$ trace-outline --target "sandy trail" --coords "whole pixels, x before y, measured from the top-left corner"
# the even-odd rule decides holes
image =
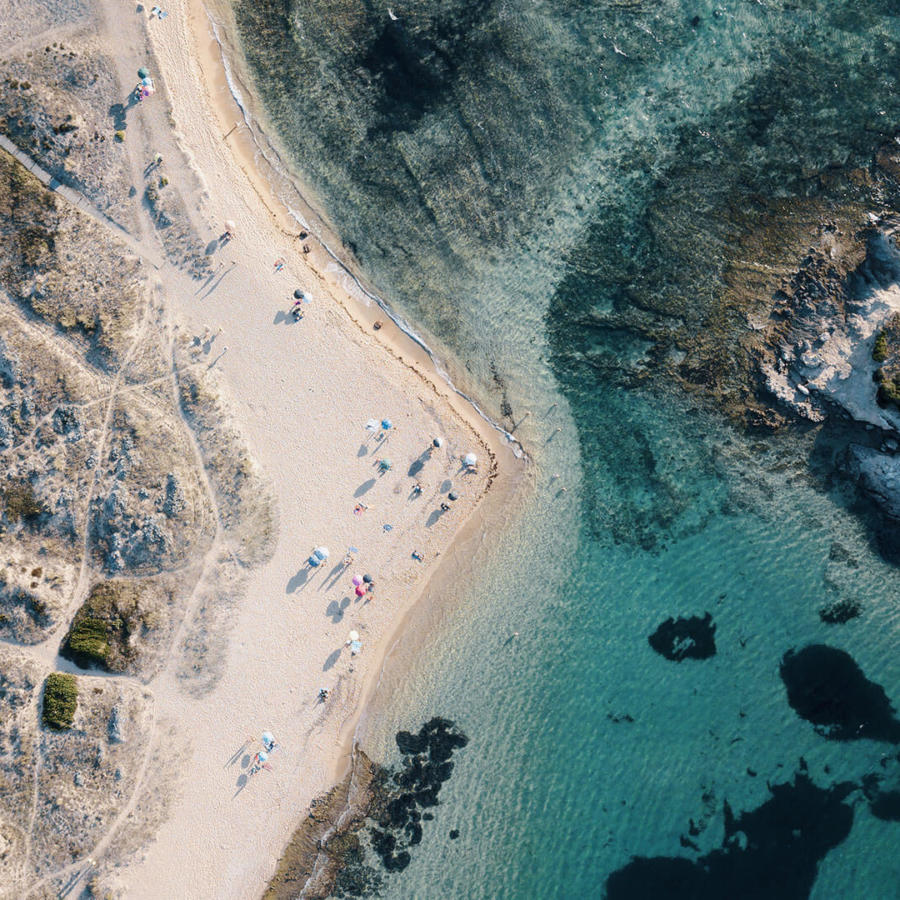
[[[362,331],[346,313],[354,301],[340,294],[337,275],[316,271],[317,252],[306,259],[272,212],[272,205],[234,156],[213,107],[231,102],[199,62],[211,65],[202,11],[175,0],[165,21],[150,20],[117,0],[102,0],[108,39],[123,85],[139,66],[151,65],[161,94],[129,110],[127,151],[135,178],[158,152],[164,157],[164,172],[184,200],[195,229],[212,250],[213,278],[202,284],[164,260],[162,245],[149,226],[124,242],[159,267],[153,274],[173,322],[194,336],[210,329],[209,352],[197,362],[219,373],[224,391],[277,500],[281,524],[271,560],[246,574],[246,586],[234,605],[216,609],[215,574],[233,548],[228,530],[220,526],[166,666],[150,684],[154,698],[154,732],[180,735],[173,756],[186,761],[177,774],[153,771],[155,743],[148,744],[139,776],[149,794],[138,789],[94,852],[100,857],[114,842],[117,830],[174,779],[179,787],[166,819],[141,856],[116,871],[126,897],[248,898],[260,893],[296,823],[313,797],[330,787],[346,763],[346,732],[378,671],[396,621],[414,604],[428,577],[487,488],[489,471],[464,476],[459,457],[473,450],[487,463],[490,428],[463,415],[428,381],[397,359],[410,348],[391,348]],[[218,631],[227,636],[216,651],[222,675],[205,696],[181,671],[184,642],[197,627],[193,607],[210,606]],[[248,780],[247,736],[272,730],[280,743],[268,770]],[[355,597],[349,576],[369,572],[376,581],[375,597]],[[287,313],[298,286],[314,297],[299,323]],[[314,570],[303,565],[313,546],[325,544],[332,552],[326,564]],[[351,628],[362,633],[363,653],[352,659],[344,643]],[[363,429],[368,419],[390,418],[394,427],[376,436]],[[213,245],[227,218],[237,222],[235,241]],[[462,495],[449,513],[438,509],[451,487]],[[360,548],[351,569],[342,569],[340,561],[349,546]],[[446,443],[428,459],[422,456],[427,444],[439,434]],[[331,690],[327,705],[316,703],[320,686]],[[418,498],[410,494],[415,479],[425,488]],[[392,468],[382,473],[377,461],[387,458]],[[273,266],[279,256],[287,262],[282,272]],[[414,477],[408,471],[417,460],[422,468]],[[63,873],[77,872],[81,859]]]

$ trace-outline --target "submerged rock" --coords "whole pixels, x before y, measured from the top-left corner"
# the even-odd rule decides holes
[[[843,624],[852,619],[860,616],[862,611],[862,604],[857,600],[848,598],[834,602],[825,606],[819,610],[819,616],[822,622],[829,624]]]
[[[827,789],[817,787],[805,774],[797,773],[792,783],[770,786],[771,797],[760,807],[735,817],[728,804],[724,803],[725,833],[721,846],[694,861],[679,857],[635,857],[626,865],[609,876],[606,883],[606,900],[624,900],[680,898],[687,900],[731,900],[807,898],[814,884],[819,862],[849,835],[853,820],[853,810],[844,800],[857,786],[851,783],[837,784]]]
[[[870,804],[870,808],[873,815],[882,820],[900,822],[900,791],[886,791],[877,794]]]
[[[712,620],[711,614],[707,612],[704,617],[695,616],[687,618],[667,619],[648,638],[651,647],[659,654],[670,660],[679,662],[686,658],[703,659],[715,656],[716,650],[714,638],[716,627]]]
[[[900,743],[900,722],[894,716],[894,710],[883,688],[865,677],[861,669],[847,652],[824,645],[810,645],[799,651],[788,651],[782,660],[779,672],[787,690],[789,704],[800,717],[812,723],[821,736],[835,740],[873,739]]]

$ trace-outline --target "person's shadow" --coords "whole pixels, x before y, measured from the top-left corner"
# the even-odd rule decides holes
[[[341,656],[342,648],[338,648],[328,656],[323,666],[323,671],[329,671],[337,662]]]
[[[305,566],[289,579],[286,588],[286,593],[290,594],[304,587],[308,582],[310,574],[310,569]]]

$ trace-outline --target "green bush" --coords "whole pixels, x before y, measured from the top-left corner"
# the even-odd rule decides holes
[[[18,481],[6,487],[3,491],[3,497],[6,515],[10,521],[15,522],[23,520],[32,524],[44,511],[44,507],[36,498],[31,484],[26,481]]]
[[[888,354],[888,347],[887,334],[885,330],[881,330],[878,334],[874,343],[872,354],[873,360],[880,363],[886,361]]]
[[[78,689],[76,677],[70,674],[52,673],[46,677],[44,687],[42,719],[45,726],[58,730],[68,729],[72,723],[77,706]]]
[[[75,622],[66,642],[66,655],[73,659],[79,666],[85,667],[95,665],[107,666],[110,650],[107,621],[87,616]]]

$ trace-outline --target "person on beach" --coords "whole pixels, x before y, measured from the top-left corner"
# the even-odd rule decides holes
[[[417,561],[421,562],[424,561],[424,556],[416,550],[412,552],[412,558]]]
[[[353,512],[357,515],[360,515],[369,508],[366,504],[362,503],[358,503],[354,508]]]
[[[320,688],[318,695],[318,701],[323,703],[327,701],[329,692],[328,689]]]
[[[450,505],[443,501],[440,505],[440,510],[443,512],[449,511],[451,509]]]
[[[419,482],[415,482],[412,488],[412,492],[414,496],[419,496],[423,491],[423,487]]]
[[[297,300],[293,305],[291,312],[293,316],[295,321],[299,321],[304,317],[304,313],[302,309],[302,300]]]
[[[284,260],[279,258],[279,259],[275,261],[274,266],[274,272],[277,273],[281,272],[283,269],[285,264]]]

